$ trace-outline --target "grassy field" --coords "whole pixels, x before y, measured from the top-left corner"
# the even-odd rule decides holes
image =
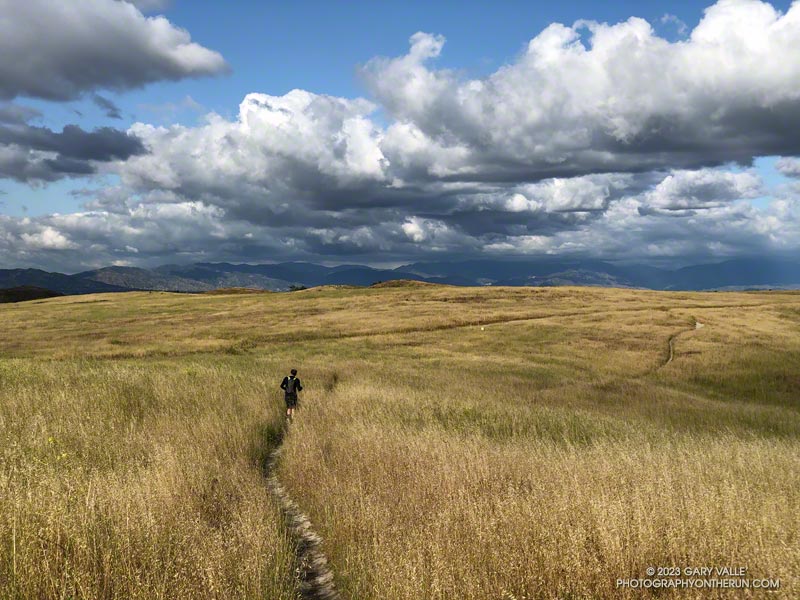
[[[796,597],[800,585],[800,293],[673,293],[585,288],[456,288],[419,285],[392,285],[368,289],[315,289],[283,294],[187,295],[144,293],[66,297],[0,307],[0,598],[291,598],[297,596],[292,547],[263,479],[263,461],[275,442],[282,415],[277,384],[290,366],[297,366],[305,386],[300,413],[285,442],[278,475],[321,534],[341,592],[351,599],[494,598],[730,597],[731,591],[634,591],[616,588],[617,579],[644,578],[647,567],[744,566],[750,579],[781,579],[781,589],[773,597]]]

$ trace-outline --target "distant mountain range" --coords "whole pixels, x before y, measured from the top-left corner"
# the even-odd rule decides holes
[[[152,269],[113,266],[70,275],[33,269],[0,270],[0,288],[33,286],[64,294],[150,290],[189,292],[200,292],[232,287],[284,291],[294,287],[338,284],[365,286],[384,281],[404,279],[455,285],[536,286],[578,285],[647,288],[661,290],[690,290],[800,287],[800,261],[772,259],[736,259],[714,264],[702,264],[671,270],[641,265],[618,265],[604,261],[549,259],[525,260],[502,260],[480,259],[463,261],[417,262],[392,269],[378,269],[362,265],[342,265],[333,267],[301,262],[266,264],[197,263],[188,265],[165,265]]]

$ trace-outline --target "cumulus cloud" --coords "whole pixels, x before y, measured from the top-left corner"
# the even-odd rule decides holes
[[[777,161],[776,168],[781,174],[790,177],[800,178],[800,159],[787,157],[783,157]]]
[[[259,220],[237,215],[233,203],[227,209],[210,201],[189,200],[176,191],[155,190],[132,196],[127,188],[105,188],[99,193],[82,192],[90,199],[84,212],[22,219],[0,216],[0,267],[26,264],[69,270],[128,260],[140,264],[214,260],[257,261],[287,259],[369,261],[380,255],[381,260],[410,260],[438,254],[443,256],[508,255],[563,255],[646,260],[673,256],[682,260],[709,260],[722,256],[800,251],[800,193],[774,200],[766,209],[756,209],[745,199],[732,199],[736,188],[748,195],[756,184],[738,173],[687,173],[678,170],[655,178],[621,174],[588,182],[584,180],[549,181],[523,192],[510,190],[456,192],[450,204],[442,203],[427,211],[424,203],[334,213],[324,208]],[[654,210],[652,204],[674,190],[693,190],[697,197],[704,184],[718,190],[712,195],[725,201],[704,202],[702,210]],[[593,209],[587,198],[584,211],[558,210],[578,201],[553,189],[572,189],[580,199],[580,191],[591,185],[606,191],[605,209]]]
[[[238,119],[232,122],[211,114],[203,126],[192,128],[179,126],[165,127],[137,124],[130,131],[142,141],[151,153],[129,159],[118,167],[123,182],[134,189],[142,191],[165,189],[189,198],[203,198],[256,222],[291,217],[287,214],[301,207],[339,209],[349,206],[380,203],[367,190],[376,191],[385,178],[385,160],[379,148],[380,130],[367,118],[375,106],[364,100],[349,100],[294,90],[281,97],[250,93],[241,104]]]
[[[20,238],[30,250],[51,249],[60,250],[77,248],[75,244],[67,239],[63,234],[52,227],[48,226],[39,227],[34,233],[21,233]]]
[[[426,248],[433,252],[443,252],[450,251],[463,252],[468,248],[476,251],[479,246],[478,242],[467,234],[451,226],[443,220],[411,216],[401,226],[402,231],[408,239],[416,245],[424,244]]]
[[[794,3],[783,16],[767,3],[756,0],[723,0],[707,9],[702,20],[685,41],[671,43],[655,34],[649,23],[636,17],[614,25],[583,20],[571,26],[552,24],[531,40],[519,59],[481,80],[463,80],[451,71],[432,68],[430,63],[443,51],[444,38],[420,32],[411,37],[409,54],[394,59],[374,58],[361,71],[370,90],[397,121],[386,133],[393,147],[387,158],[412,155],[398,161],[413,164],[413,155],[422,153],[429,177],[443,176],[525,180],[599,172],[642,171],[665,168],[696,168],[734,161],[747,164],[758,155],[789,154],[800,152],[800,95],[795,84],[800,78],[800,3]],[[580,34],[589,34],[586,46]]]
[[[612,199],[619,196],[620,191],[629,191],[634,185],[634,178],[628,175],[616,174],[599,174],[568,178],[555,178],[532,184],[520,186],[516,195],[528,198],[535,208],[551,212],[580,212],[605,210]],[[519,209],[519,197],[515,207]]]
[[[193,42],[188,32],[174,26],[164,17],[146,17],[132,4],[115,0],[82,0],[78,2],[53,2],[46,0],[0,0],[0,36],[0,98],[11,99],[18,96],[25,96],[62,101],[76,98],[86,92],[102,89],[122,90],[140,87],[153,81],[178,79],[216,74],[228,68],[220,54]]]
[[[110,264],[132,255],[153,256],[191,257],[200,260],[208,257],[205,249],[210,238],[218,237],[223,240],[232,234],[221,221],[222,213],[221,209],[196,202],[139,205],[122,212],[91,211],[62,215],[58,214],[19,219],[0,215],[0,261],[9,266],[25,263],[60,269],[67,271]]]
[[[486,251],[495,255],[522,254],[585,256],[644,261],[669,258],[694,261],[712,261],[716,259],[735,256],[759,256],[800,251],[796,236],[800,233],[800,198],[773,201],[767,209],[757,209],[745,202],[732,203],[702,211],[666,216],[663,212],[642,210],[648,201],[642,197],[629,197],[612,204],[600,218],[576,229],[560,231],[550,235],[527,235],[513,236],[485,246]]]
[[[651,191],[645,195],[646,206],[642,210],[652,209],[668,211],[681,211],[717,208],[735,200],[757,198],[762,192],[762,182],[756,174],[748,171],[739,173],[708,169],[702,169],[695,171],[678,171],[668,176]]]

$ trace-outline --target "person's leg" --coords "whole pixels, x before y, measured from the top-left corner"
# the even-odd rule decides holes
[[[292,398],[287,398],[287,420],[292,421],[294,415],[294,411],[296,406],[296,401]]]

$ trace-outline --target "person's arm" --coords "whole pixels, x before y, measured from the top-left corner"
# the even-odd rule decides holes
[[[299,378],[297,378],[296,381],[296,389],[298,392],[303,390],[303,388],[302,386]]]
[[[288,377],[284,377],[284,378],[281,384],[280,383],[280,387],[282,390],[286,390],[288,382]]]

